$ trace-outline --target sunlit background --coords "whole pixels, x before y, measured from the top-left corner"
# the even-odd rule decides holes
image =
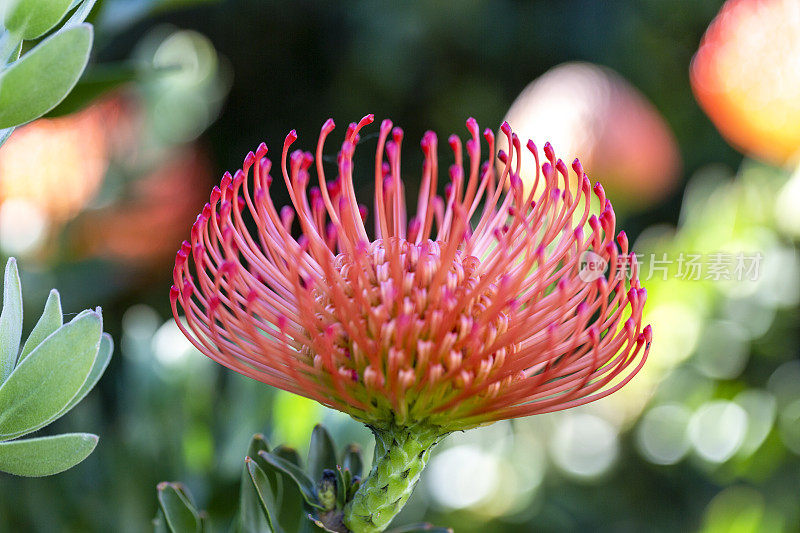
[[[173,257],[214,182],[263,140],[274,150],[293,127],[308,148],[328,116],[344,124],[370,112],[404,126],[407,139],[418,139],[426,129],[463,134],[467,116],[495,130],[503,119],[540,146],[550,140],[560,156],[580,156],[590,177],[601,180],[636,251],[643,254],[642,282],[649,292],[645,318],[653,325],[654,343],[645,370],[621,392],[584,408],[507,422],[449,437],[436,451],[420,485],[397,523],[427,521],[463,532],[539,531],[800,532],[800,171],[796,171],[800,139],[800,4],[794,0],[733,0],[702,39],[724,2],[713,0],[428,1],[407,3],[387,1],[323,2],[103,0],[92,15],[98,37],[83,86],[104,88],[81,109],[57,108],[55,113],[18,129],[0,150],[0,256],[19,257],[30,325],[52,286],[60,289],[66,313],[100,304],[118,349],[100,386],[55,429],[81,427],[102,436],[96,452],[77,468],[53,478],[30,480],[0,475],[0,531],[145,531],[156,511],[155,484],[163,480],[183,480],[222,531],[234,516],[243,457],[252,433],[305,450],[314,424],[324,422],[340,447],[358,441],[371,456],[369,432],[345,416],[229,372],[197,353],[179,332],[167,305]],[[419,183],[421,152],[409,141],[404,154],[404,179],[412,191]],[[709,270],[716,254],[725,254],[730,280]],[[734,272],[736,257],[757,258],[756,271]],[[687,270],[690,256],[699,256],[703,270],[696,280]],[[362,180],[364,195],[371,195],[369,174]]]

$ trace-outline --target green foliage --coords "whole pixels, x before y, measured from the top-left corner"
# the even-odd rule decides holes
[[[265,517],[269,527],[266,531],[277,532],[301,531],[307,523],[305,517],[304,508],[304,501],[300,491],[295,489],[292,481],[264,461],[261,452],[254,457],[246,457],[245,462],[250,484],[257,495],[261,513]],[[255,522],[242,522],[242,531],[257,531]],[[249,483],[245,478],[242,483]]]
[[[361,484],[360,476],[362,461],[359,446],[349,445],[338,461],[332,437],[323,426],[317,425],[313,430],[309,452],[308,468],[304,468],[296,450],[282,446],[271,449],[262,434],[254,435],[249,446],[242,475],[239,512],[234,523],[233,532],[308,533],[320,532],[347,533],[351,531],[344,525],[344,508],[352,499]],[[197,511],[185,487],[177,484],[163,483],[158,485],[159,513],[154,522],[157,532],[186,533],[202,530],[204,515]],[[445,533],[452,530],[434,527],[429,524],[417,524],[394,529],[393,533],[412,533],[418,531]]]
[[[166,527],[168,531],[175,533],[200,533],[207,530],[207,525],[203,514],[197,511],[187,490],[181,484],[162,482],[157,488],[160,515],[155,519],[156,527]]]
[[[137,62],[130,61],[107,65],[100,65],[88,68],[84,74],[66,98],[44,116],[50,118],[62,116],[79,111],[110,91],[132,81],[140,81],[157,72],[155,69],[145,69]]]
[[[38,118],[55,107],[67,96],[78,81],[88,62],[93,40],[93,27],[84,22],[96,0],[73,1],[69,0],[11,0],[5,4],[2,15],[4,29],[0,35],[0,146],[10,136],[14,128]],[[21,56],[24,41],[36,40],[54,29],[73,8],[73,13],[62,26]]]
[[[346,448],[342,463],[343,469],[348,470],[355,476],[360,477],[362,474],[363,467],[361,450],[357,445],[351,444]]]
[[[84,460],[94,449],[98,441],[98,437],[92,434],[82,433],[71,433],[45,437],[18,440],[7,442],[0,442],[0,470],[20,476],[31,476],[35,477],[52,475],[67,470]]]
[[[262,451],[257,455],[272,468],[281,472],[292,480],[298,487],[307,505],[316,508],[323,508],[320,504],[316,493],[314,481],[311,478],[301,467],[279,456]]]
[[[67,408],[72,398],[76,396],[86,380],[97,357],[102,329],[102,323],[99,313],[89,312],[81,315],[61,328],[36,347],[30,355],[17,366],[0,388],[0,439],[7,440],[32,432],[46,425]]]
[[[271,482],[266,478],[266,474],[250,458],[257,457],[260,451],[269,451],[269,446],[262,434],[255,434],[249,446],[242,474],[240,486],[240,504],[238,517],[240,529],[247,531],[269,531],[272,527],[272,519],[269,515],[267,509],[274,508],[274,499]],[[268,502],[264,504],[264,498],[268,498]]]
[[[97,436],[88,434],[71,434],[11,441],[46,426],[62,416],[83,399],[99,380],[108,364],[113,350],[113,343],[109,335],[103,333],[100,309],[84,311],[64,325],[58,292],[53,290],[50,294],[41,317],[26,341],[18,358],[22,328],[22,295],[16,263],[12,257],[7,263],[5,277],[3,309],[0,321],[0,353],[5,371],[0,376],[0,471],[23,476],[44,476],[59,473],[82,461],[92,452],[98,440]]]
[[[30,40],[38,38],[54,27],[64,16],[70,8],[71,0],[11,0],[6,6],[3,23],[5,27],[12,35],[16,35],[22,40]]]
[[[310,442],[308,458],[308,471],[312,479],[321,479],[325,470],[335,470],[337,463],[336,453],[332,439],[328,432],[321,425],[317,425],[313,430]]]
[[[29,335],[27,340],[19,357],[20,362],[38,345],[63,325],[63,317],[59,292],[53,289],[49,295],[43,312],[39,320]]]
[[[8,262],[5,270],[4,283],[3,309],[0,313],[0,383],[4,382],[15,367],[22,331],[22,298],[20,281],[15,259],[11,258]]]
[[[26,123],[42,115],[57,105],[76,84],[88,61],[93,35],[92,27],[88,24],[82,24],[49,37],[0,74],[0,127],[6,128]],[[47,72],[46,78],[41,76],[41,72]]]

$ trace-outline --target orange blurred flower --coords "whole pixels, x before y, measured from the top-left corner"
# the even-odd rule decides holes
[[[211,181],[210,170],[211,164],[205,152],[196,145],[190,145],[180,150],[159,166],[151,173],[133,182],[124,198],[107,207],[85,213],[78,222],[76,232],[79,248],[84,254],[121,260],[133,266],[159,266],[172,259],[176,244],[181,242],[185,227],[194,220],[197,209],[204,204],[204,189]]]
[[[780,165],[797,159],[800,149],[800,3],[796,0],[729,0],[711,23],[692,62],[691,69],[691,82],[697,100],[722,134],[731,144],[746,153]]]
[[[581,160],[588,171],[600,180],[619,205],[638,206],[651,204],[666,196],[674,186],[681,166],[680,158],[673,134],[655,107],[636,89],[622,77],[610,69],[587,63],[566,63],[552,68],[526,87],[513,103],[505,119],[522,138],[530,138],[541,145],[545,134],[554,147],[560,151],[573,154]],[[534,180],[528,173],[536,167],[530,155],[526,153],[521,177],[527,185]],[[500,142],[502,150],[508,148]]]
[[[17,129],[0,150],[0,205],[12,199],[24,201],[36,207],[53,223],[63,222],[75,216],[92,198],[100,187],[108,163],[106,138],[110,119],[108,103],[98,103],[71,115],[53,119],[40,119]]]

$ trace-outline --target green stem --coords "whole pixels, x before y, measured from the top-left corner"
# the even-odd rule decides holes
[[[372,428],[376,441],[375,457],[371,471],[345,509],[345,523],[349,529],[355,533],[373,533],[383,531],[405,505],[430,457],[432,449],[446,434],[439,428],[417,426],[415,427],[392,427],[388,429],[380,429]]]

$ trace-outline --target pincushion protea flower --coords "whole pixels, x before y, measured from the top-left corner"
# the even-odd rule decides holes
[[[491,160],[496,146],[492,131],[483,131],[491,161],[481,162],[481,140],[475,119],[466,121],[470,137],[464,145],[455,134],[448,139],[455,158],[444,197],[437,195],[439,176],[436,134],[427,131],[420,143],[425,156],[416,213],[407,215],[400,163],[403,132],[386,119],[381,125],[375,160],[374,237],[366,230],[367,209],[357,201],[353,177],[353,157],[361,129],[374,120],[372,114],[349,126],[337,160],[337,177],[327,180],[322,146],[335,125],[331,119],[324,124],[314,153],[288,150],[298,137],[292,130],[283,144],[280,170],[293,205],[278,209],[271,200],[271,166],[264,143],[246,156],[242,169],[222,177],[177,255],[171,297],[174,315],[186,314],[184,332],[201,352],[229,368],[263,382],[314,399],[369,425],[377,443],[374,468],[345,510],[345,523],[353,531],[381,531],[404,505],[434,445],[446,434],[499,420],[566,409],[599,399],[622,387],[644,365],[652,333],[640,323],[646,295],[638,280],[636,262],[623,231],[614,240],[615,214],[599,183],[593,189],[578,160],[572,164],[573,176],[547,143],[542,164],[532,141],[525,147],[536,157],[536,185],[526,196],[520,179],[521,143],[506,122],[501,129],[511,149],[497,155],[504,164],[499,176]],[[607,274],[586,282],[580,272],[581,258],[590,250],[609,264]],[[592,189],[602,209],[600,216],[590,215]],[[318,185],[311,185],[311,165],[315,165]],[[629,278],[614,274],[630,264]]]

